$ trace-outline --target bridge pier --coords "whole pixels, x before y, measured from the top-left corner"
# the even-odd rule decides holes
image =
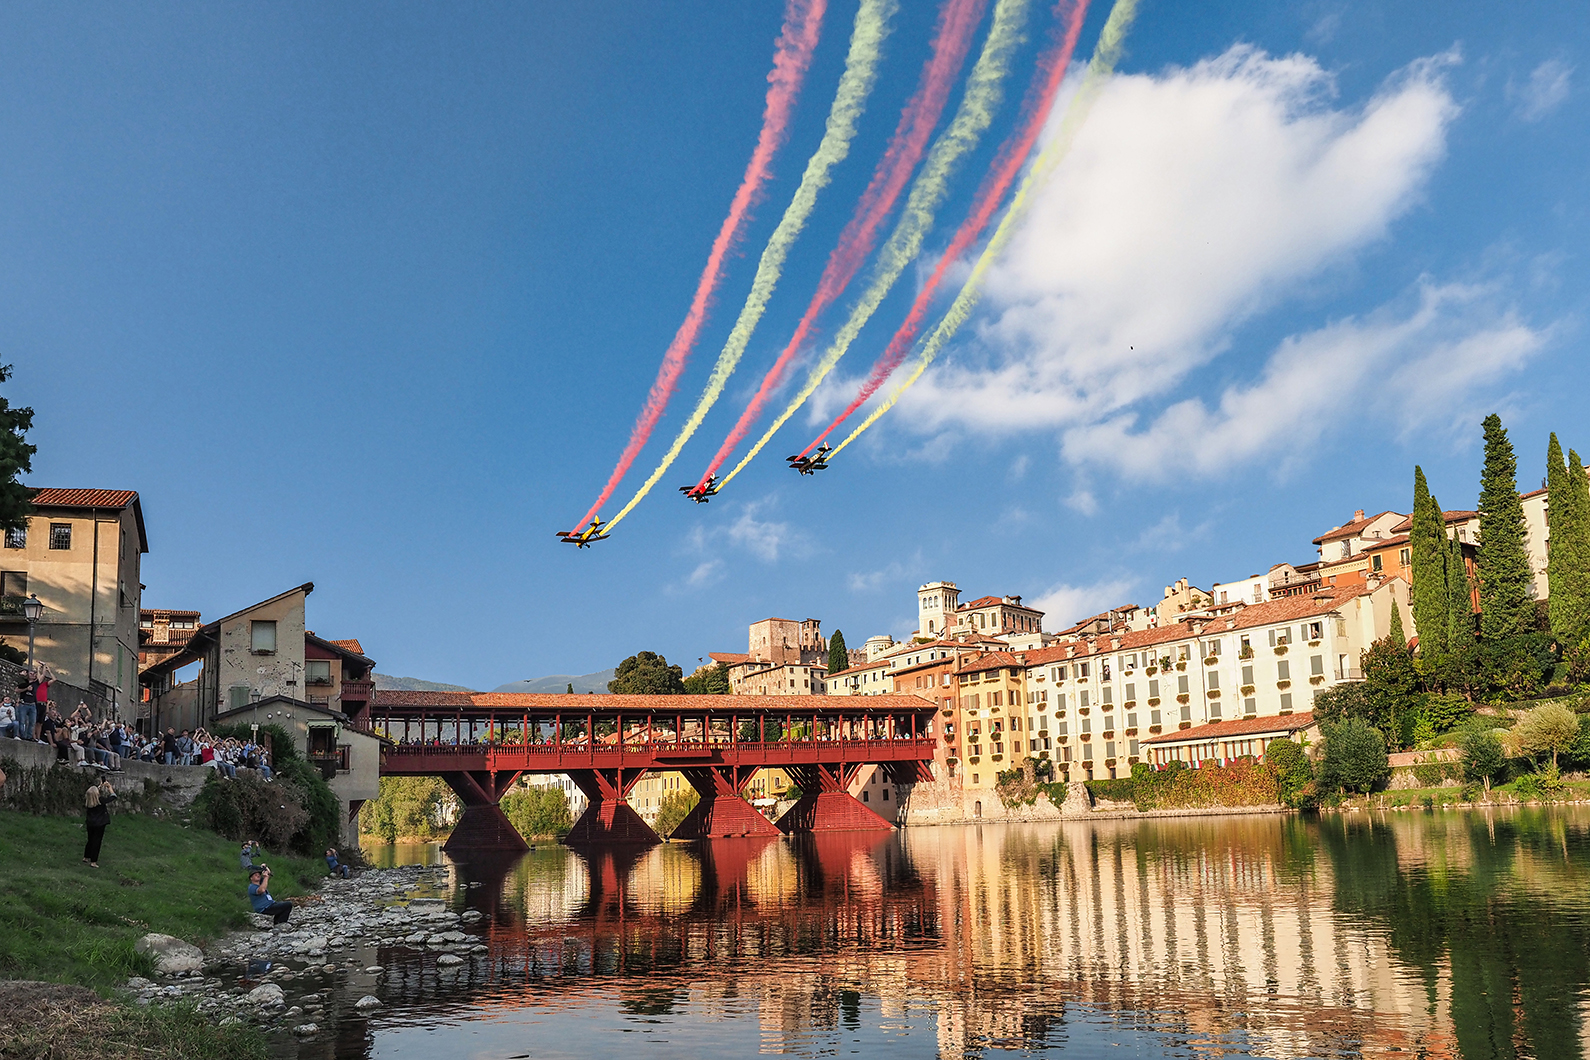
[[[588,806],[563,842],[570,846],[590,846],[616,844],[656,844],[661,842],[660,837],[625,800],[630,791],[647,770],[617,768],[572,770],[568,774],[571,780],[588,798]]]
[[[743,798],[742,792],[759,768],[754,766],[708,766],[682,769],[684,776],[701,797],[699,803],[672,832],[670,838],[688,840],[753,836],[775,837],[780,834],[777,827]]]
[[[528,844],[500,808],[499,801],[519,777],[520,771],[493,771],[479,772],[461,771],[442,774],[442,778],[460,799],[464,807],[461,816],[444,846],[447,851],[477,850],[528,850]]]
[[[892,830],[894,825],[867,807],[849,793],[848,786],[862,766],[858,763],[834,766],[824,765],[793,766],[786,769],[801,787],[802,795],[793,807],[780,818],[776,827],[785,834],[834,831]]]

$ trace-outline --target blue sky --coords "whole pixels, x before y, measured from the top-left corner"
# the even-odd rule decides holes
[[[681,500],[791,331],[925,60],[936,4],[904,2],[852,153],[822,196],[728,393],[663,483],[606,543],[578,552],[553,539],[589,506],[614,463],[686,304],[755,139],[780,6],[772,1],[575,4],[7,5],[0,19],[0,340],[17,371],[9,396],[36,409],[34,485],[137,488],[149,523],[145,604],[220,614],[311,579],[310,624],[323,635],[360,637],[383,671],[482,687],[546,673],[596,671],[645,648],[691,667],[709,650],[743,650],[746,623],[765,616],[818,617],[852,641],[913,628],[915,586],[947,577],[970,595],[1018,593],[1049,606],[1051,628],[1127,599],[1150,603],[1178,576],[1203,586],[1312,557],[1311,539],[1361,509],[1408,508],[1415,461],[1448,508],[1475,502],[1480,418],[1499,410],[1518,445],[1525,484],[1542,475],[1547,431],[1590,451],[1583,406],[1590,156],[1584,8],[1571,3],[1143,3],[1115,79],[995,272],[977,315],[908,397],[820,478],[798,478],[778,461],[821,429],[804,411],[724,495],[701,507]],[[824,122],[857,0],[834,0],[785,146],[673,405],[616,500],[640,483],[693,403]],[[914,293],[909,271],[812,408],[834,409],[887,341]],[[968,167],[928,244],[941,250],[992,154]],[[1090,52],[1108,7],[1090,9],[1077,59]],[[995,119],[995,140],[1012,130],[1015,106]]]

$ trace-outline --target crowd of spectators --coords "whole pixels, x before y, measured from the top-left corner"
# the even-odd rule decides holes
[[[168,729],[163,734],[143,735],[117,719],[96,719],[86,703],[64,718],[53,701],[44,702],[35,722],[19,708],[23,695],[0,698],[0,737],[34,742],[54,747],[59,762],[110,772],[121,772],[124,759],[169,765],[198,765],[213,768],[233,780],[240,768],[256,769],[268,781],[273,779],[270,754],[266,747],[249,739],[214,736],[202,728],[191,731]]]

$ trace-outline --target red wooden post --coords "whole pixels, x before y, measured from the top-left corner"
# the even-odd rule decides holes
[[[554,715],[554,745],[561,753],[561,735],[562,729],[561,714],[559,713]]]

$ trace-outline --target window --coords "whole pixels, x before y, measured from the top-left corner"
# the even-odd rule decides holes
[[[1183,674],[1178,676],[1178,694],[1189,694],[1189,679],[1187,675]]]
[[[1289,693],[1282,693],[1280,697],[1281,713],[1288,713],[1292,711],[1292,695]]]
[[[1056,710],[1063,713],[1066,708],[1066,694],[1064,693],[1057,692],[1056,697]]]
[[[311,685],[329,685],[331,681],[331,665],[329,660],[312,660],[306,660],[305,669],[305,683]]]
[[[26,572],[7,572],[0,573],[0,595],[7,597],[26,597],[28,577]]]
[[[1150,712],[1150,724],[1154,727],[1158,727],[1162,724],[1161,711],[1155,709]]]
[[[1256,714],[1257,704],[1255,698],[1248,698],[1244,700],[1244,714],[1251,716]]]
[[[1244,685],[1252,685],[1254,682],[1254,668],[1250,665],[1242,667],[1241,671],[1242,675],[1241,680]]]
[[[1058,721],[1058,736],[1065,737],[1068,733],[1068,724],[1065,720]]]
[[[152,618],[142,617],[141,615],[139,622],[139,627],[143,629],[152,629],[154,625]]]
[[[1399,564],[1404,567],[1410,566],[1411,558],[1411,550],[1408,548],[1404,548],[1399,551]]]
[[[1311,675],[1316,676],[1322,676],[1324,673],[1323,656],[1319,655],[1311,656]]]
[[[1139,741],[1135,739],[1129,740],[1129,755],[1136,758],[1139,754]]]
[[[27,528],[23,527],[7,529],[5,535],[5,547],[19,549],[27,548]]]
[[[1135,683],[1129,682],[1125,686],[1125,699],[1129,702],[1135,701],[1136,697],[1135,688]]]
[[[255,653],[267,654],[275,652],[277,647],[276,629],[277,623],[273,620],[258,620],[250,622],[251,634],[251,650]]]
[[[1112,705],[1113,688],[1107,685],[1102,688],[1101,694],[1102,696],[1102,703],[1106,706]]]
[[[1106,746],[1106,758],[1112,758],[1116,757],[1116,745],[1114,741],[1107,741]]]
[[[1282,659],[1277,662],[1277,679],[1283,681],[1290,679],[1289,664],[1288,660]]]
[[[998,707],[1003,705],[1003,694],[1000,690],[989,693],[989,707]]]
[[[72,525],[68,523],[50,523],[49,550],[70,550],[72,546]]]
[[[1089,692],[1085,690],[1078,693],[1078,702],[1079,708],[1087,708],[1089,705]]]
[[[1047,731],[1048,727],[1048,717],[1045,713],[1038,716],[1038,726],[1041,731]]]
[[[1211,721],[1218,721],[1221,717],[1221,702],[1217,700],[1211,702],[1209,706],[1209,717]]]
[[[1127,714],[1126,723],[1126,727],[1133,729],[1137,728],[1137,713],[1133,712]]]
[[[1307,629],[1307,639],[1316,641],[1322,639],[1323,624],[1320,622],[1313,622],[1308,624]]]
[[[1206,642],[1205,649],[1207,656],[1219,656],[1221,648],[1221,643],[1219,639]]]
[[[1149,699],[1160,699],[1160,682],[1156,679],[1149,681]]]
[[[1212,670],[1207,673],[1207,687],[1211,690],[1219,690],[1219,674],[1217,670]]]
[[[1080,732],[1086,734],[1091,732],[1091,720],[1084,716],[1081,720]]]
[[[1084,662],[1079,665],[1078,672],[1079,677],[1084,679],[1090,676],[1090,663]]]
[[[1371,557],[1371,570],[1376,573],[1383,571],[1383,562],[1381,554],[1376,554]]]

